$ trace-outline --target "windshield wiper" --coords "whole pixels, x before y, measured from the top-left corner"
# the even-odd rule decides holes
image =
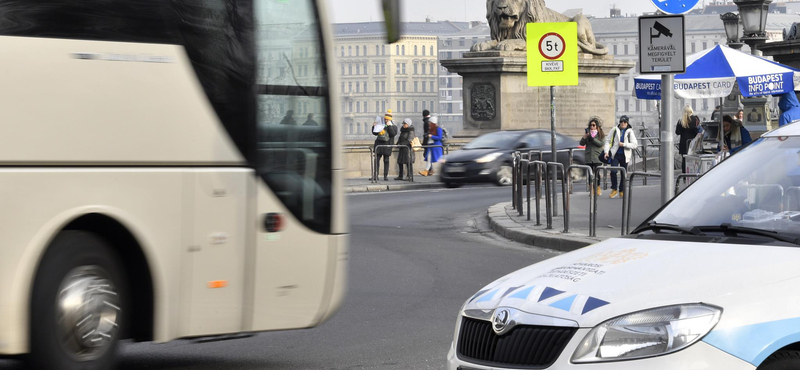
[[[676,231],[685,234],[700,236],[704,235],[698,228],[694,227],[690,228],[672,224],[658,223],[652,220],[648,221],[646,225],[643,225],[635,229],[632,233],[637,233],[643,231],[651,230],[658,233],[662,230]]]
[[[771,238],[775,240],[781,241],[794,244],[800,244],[800,240],[799,237],[782,235],[775,231],[745,227],[733,226],[729,223],[724,223],[718,226],[704,226],[696,227],[696,229],[709,232],[722,232],[726,235],[731,234],[734,236],[738,236],[741,234],[745,234],[761,236]]]

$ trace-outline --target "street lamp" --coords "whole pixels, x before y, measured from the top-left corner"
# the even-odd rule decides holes
[[[743,25],[744,34],[741,40],[749,45],[751,49],[751,54],[758,55],[757,49],[757,45],[765,42],[768,38],[766,35],[766,23],[769,7],[772,0],[733,0],[738,7]]]
[[[720,15],[720,17],[723,22],[726,35],[727,39],[727,45],[732,48],[738,50],[742,48],[744,44],[741,42],[742,32],[742,24],[738,14],[730,12]]]

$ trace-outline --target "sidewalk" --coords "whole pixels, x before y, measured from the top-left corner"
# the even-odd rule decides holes
[[[376,192],[404,190],[413,190],[439,188],[445,187],[439,180],[439,176],[434,176],[424,177],[417,174],[414,178],[414,182],[394,180],[390,176],[388,181],[383,181],[382,177],[378,183],[374,183],[370,182],[369,178],[353,178],[345,179],[345,193]]]
[[[509,193],[509,201],[497,204],[488,209],[488,217],[490,225],[495,232],[507,238],[521,243],[539,247],[563,251],[572,251],[603,240],[621,235],[622,211],[622,199],[618,198],[612,199],[608,197],[610,190],[604,190],[602,195],[597,199],[597,222],[596,237],[589,237],[589,193],[585,191],[585,185],[575,184],[575,193],[570,196],[570,224],[569,233],[563,233],[564,227],[563,207],[560,191],[558,195],[558,216],[553,218],[553,230],[546,230],[545,201],[540,200],[541,214],[540,219],[542,225],[536,227],[536,217],[535,202],[532,194],[531,203],[531,221],[527,221],[527,201],[523,199],[523,216],[519,216],[517,210],[513,210]],[[632,208],[630,230],[634,229],[660,207],[660,185],[636,185],[633,190]],[[523,197],[527,197],[524,191]]]

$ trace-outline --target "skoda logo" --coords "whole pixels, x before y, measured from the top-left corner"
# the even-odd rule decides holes
[[[498,334],[502,333],[506,328],[509,322],[510,313],[507,309],[503,309],[496,313],[493,319],[493,330]]]

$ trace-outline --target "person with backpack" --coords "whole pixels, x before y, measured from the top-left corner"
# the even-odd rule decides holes
[[[415,136],[415,131],[411,118],[406,118],[403,122],[396,145],[401,145],[406,147],[400,149],[397,162],[399,166],[398,177],[393,180],[408,180],[404,178],[404,169],[408,168],[407,174],[410,180],[411,170],[411,163],[413,162],[414,158],[413,148],[411,143]]]
[[[692,108],[688,105],[686,105],[683,110],[683,117],[677,122],[676,127],[675,134],[679,136],[679,152],[682,157],[682,172],[686,174],[685,157],[688,152],[690,142],[699,134],[703,132],[700,122],[699,117],[695,116]]]
[[[378,174],[380,171],[380,164],[381,158],[383,158],[384,168],[384,181],[388,181],[389,163],[392,151],[392,147],[378,147],[381,145],[393,145],[395,136],[397,135],[397,130],[392,121],[392,112],[390,108],[384,116],[385,124],[384,129],[379,132],[373,132],[373,135],[377,136],[375,143],[375,174],[371,181],[378,181]],[[377,122],[373,122],[373,127],[377,125]]]
[[[604,159],[610,160],[611,166],[618,166],[627,169],[627,165],[633,158],[633,150],[638,147],[638,142],[635,136],[634,130],[629,128],[629,120],[628,116],[624,115],[620,117],[618,126],[612,128],[609,138],[604,147]],[[618,188],[617,175],[617,171],[611,171],[611,183],[612,191],[609,197],[613,199],[619,195],[621,199],[624,196],[625,176],[620,179]]]
[[[442,145],[443,129],[438,126],[438,116],[434,116],[429,119],[429,130],[430,145],[434,145],[438,146]],[[430,167],[427,172],[424,176],[430,176],[434,175],[433,163],[437,163],[443,155],[443,149],[440,147],[431,147],[429,153],[430,163]]]

